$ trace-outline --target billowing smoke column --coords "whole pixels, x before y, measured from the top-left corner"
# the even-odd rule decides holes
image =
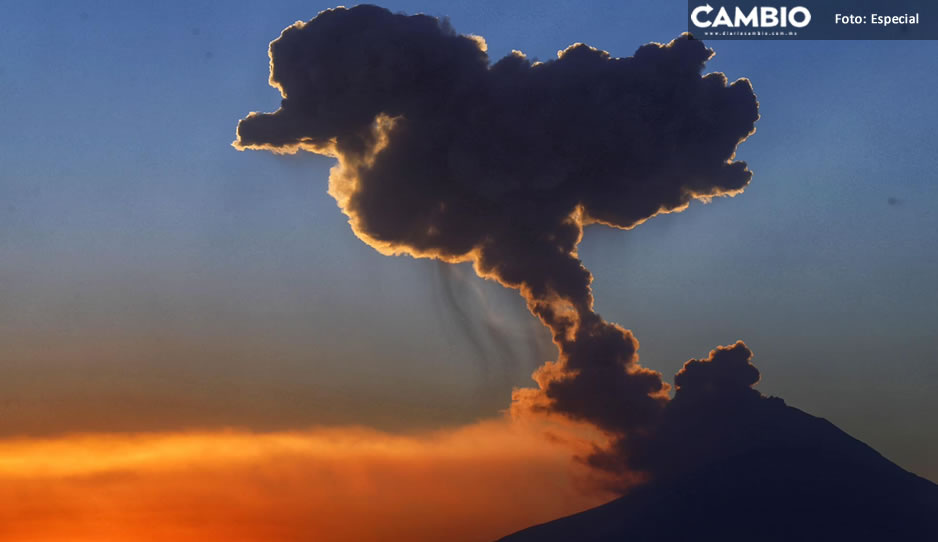
[[[736,195],[752,178],[745,163],[733,160],[737,145],[753,132],[759,108],[750,83],[744,78],[730,84],[722,73],[700,74],[713,52],[687,34],[666,45],[650,44],[640,47],[631,58],[618,58],[580,43],[559,52],[557,60],[533,62],[517,51],[491,65],[482,38],[456,34],[446,21],[423,15],[405,16],[372,5],[324,11],[311,21],[290,26],[270,46],[270,84],[279,89],[284,100],[275,113],[251,113],[239,123],[235,148],[291,153],[301,149],[337,157],[338,165],[331,171],[329,188],[359,238],[384,254],[405,254],[451,262],[472,261],[477,274],[521,291],[530,309],[551,331],[560,356],[534,373],[539,388],[515,391],[515,407],[555,413],[592,424],[618,438],[647,433],[663,413],[669,387],[656,372],[638,365],[637,342],[629,331],[602,319],[593,309],[590,274],[576,254],[585,224],[597,223],[627,230],[658,214],[684,210],[691,200]]]
[[[753,426],[757,425],[764,429],[769,428],[779,420],[778,408],[786,408],[782,399],[764,397],[752,387],[760,381],[760,373],[751,362],[752,352],[741,340],[732,345],[717,347],[704,359],[690,359],[674,377],[675,396],[659,414],[653,426],[647,426],[638,431],[616,433],[608,447],[595,446],[592,454],[583,459],[590,465],[607,473],[618,474],[602,481],[608,490],[628,489],[628,474],[638,471],[661,476],[677,476],[696,467],[753,447]],[[773,427],[767,434],[785,434]]]

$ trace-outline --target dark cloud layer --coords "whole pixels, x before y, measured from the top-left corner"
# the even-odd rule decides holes
[[[759,106],[747,79],[729,83],[722,73],[700,74],[713,52],[687,34],[666,45],[650,43],[623,59],[579,43],[560,51],[556,60],[535,63],[518,51],[490,64],[482,38],[456,34],[446,21],[423,15],[405,16],[372,5],[324,11],[311,21],[290,26],[270,46],[271,84],[282,92],[282,105],[275,113],[252,113],[238,124],[237,148],[293,152],[301,149],[335,156],[339,160],[330,177],[330,189],[359,238],[383,253],[435,258],[448,262],[473,261],[477,274],[521,291],[531,311],[551,329],[560,357],[534,374],[540,388],[515,391],[515,407],[555,413],[592,424],[614,435],[648,432],[662,414],[669,389],[658,373],[638,365],[637,342],[629,331],[602,319],[593,309],[590,274],[575,252],[586,224],[597,223],[628,229],[657,214],[684,210],[691,200],[738,194],[752,178],[744,162],[734,161],[736,146],[753,132]],[[688,366],[677,386],[694,390],[697,377],[705,374],[700,393],[709,386],[744,383],[752,376],[711,373]],[[735,367],[721,359],[708,362],[714,367]]]

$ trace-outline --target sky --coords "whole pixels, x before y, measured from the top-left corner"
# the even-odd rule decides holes
[[[0,36],[0,101],[6,104],[0,150],[0,475],[17,483],[5,484],[3,502],[26,493],[36,498],[9,512],[8,540],[61,540],[67,535],[40,520],[94,487],[105,488],[97,512],[71,510],[89,540],[123,539],[122,527],[145,519],[174,517],[177,539],[184,540],[187,506],[159,507],[167,493],[212,497],[220,530],[227,510],[242,510],[263,537],[272,506],[297,530],[278,534],[279,540],[309,532],[336,533],[338,527],[303,522],[328,516],[316,504],[330,486],[350,491],[343,514],[371,514],[363,504],[411,479],[432,480],[466,471],[480,473],[459,482],[493,521],[465,538],[493,536],[603,502],[567,473],[570,451],[543,447],[503,418],[514,387],[531,385],[531,371],[556,355],[546,330],[528,313],[517,293],[476,277],[468,266],[381,255],[357,239],[325,187],[333,159],[310,154],[285,156],[232,149],[237,121],[250,111],[275,111],[281,97],[268,83],[267,45],[284,28],[334,5],[311,2],[92,2],[0,2],[5,30]],[[760,103],[757,133],[738,148],[755,176],[744,194],[657,217],[628,232],[589,225],[578,253],[593,273],[597,312],[635,332],[643,365],[672,376],[685,361],[742,338],[763,375],[759,390],[829,420],[912,472],[938,481],[938,399],[935,395],[938,307],[938,229],[933,90],[935,42],[707,42],[716,54],[705,69],[750,79]],[[385,2],[391,10],[448,17],[457,32],[484,36],[493,60],[517,49],[545,61],[577,41],[626,57],[645,42],[668,42],[687,28],[685,2],[446,2]],[[501,498],[531,511],[508,516],[484,481],[507,479],[519,484],[551,483],[562,504],[540,503],[537,490]],[[520,451],[509,457],[467,454],[488,437]],[[438,502],[440,487],[414,483],[412,503]],[[145,495],[131,508],[123,494]],[[156,442],[179,453],[155,454]],[[244,488],[219,497],[220,486]]]

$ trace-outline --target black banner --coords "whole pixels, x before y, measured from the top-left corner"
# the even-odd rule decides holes
[[[724,3],[694,0],[688,0],[688,31],[700,39],[713,40],[727,39],[744,40],[780,39],[811,40],[925,40],[938,39],[938,1],[932,0],[794,0],[789,3],[767,0],[760,1],[744,0]]]

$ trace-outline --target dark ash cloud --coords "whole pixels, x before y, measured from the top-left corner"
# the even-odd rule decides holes
[[[737,395],[753,397],[760,395],[751,387],[760,381],[760,373],[751,362],[752,352],[741,340],[732,345],[719,347],[711,351],[707,359],[690,359],[675,376],[674,381],[676,388],[674,405],[679,405],[683,401],[691,402],[736,400]]]
[[[531,310],[551,331],[560,356],[534,373],[540,388],[515,391],[515,408],[558,414],[592,424],[613,435],[641,434],[657,424],[668,401],[668,386],[658,373],[638,365],[637,342],[628,330],[606,321],[593,311],[592,276],[576,255],[585,224],[598,223],[627,230],[656,215],[684,210],[692,200],[739,194],[752,178],[744,162],[734,160],[737,145],[753,133],[759,108],[750,83],[743,78],[730,84],[722,73],[701,74],[713,52],[686,33],[666,45],[652,43],[639,48],[630,58],[619,58],[580,43],[562,50],[555,61],[533,62],[518,51],[491,64],[482,38],[457,34],[446,21],[424,15],[406,16],[373,6],[326,10],[310,21],[289,26],[270,46],[271,83],[284,96],[278,112],[250,114],[239,123],[235,147],[289,153],[304,150],[335,156],[339,162],[330,175],[329,188],[359,238],[384,254],[403,254],[452,262],[472,261],[478,274],[520,291]],[[694,381],[697,369],[689,369],[684,381]],[[713,375],[713,384],[724,384],[724,376]]]
[[[773,420],[778,419],[777,411],[786,407],[781,399],[765,397],[753,388],[760,380],[760,373],[752,363],[753,352],[740,340],[731,345],[718,347],[710,352],[708,358],[688,360],[674,377],[675,391],[673,399],[664,406],[654,426],[617,435],[607,447],[596,446],[590,456],[581,459],[590,465],[614,475],[607,480],[607,489],[624,490],[631,483],[628,475],[637,471],[649,473],[657,478],[676,476],[717,460],[728,454],[754,448],[758,443],[753,440],[778,438],[785,433],[770,427]]]

